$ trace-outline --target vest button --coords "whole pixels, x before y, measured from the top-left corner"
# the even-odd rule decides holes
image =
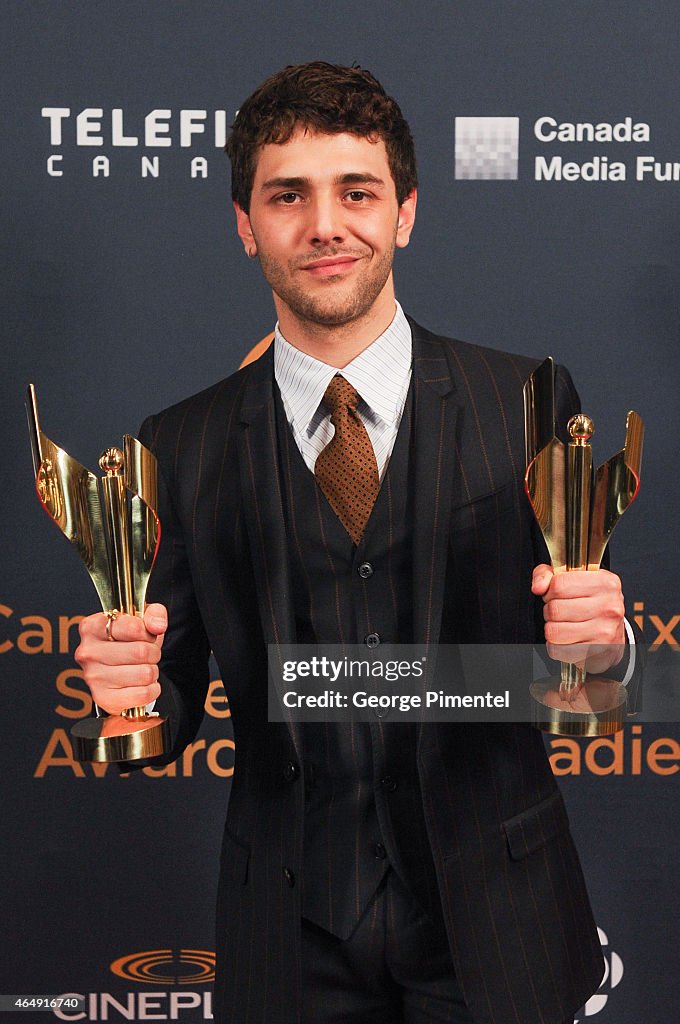
[[[289,762],[285,767],[283,772],[284,778],[287,782],[293,782],[299,777],[300,773],[299,766],[294,762]]]
[[[393,792],[397,789],[398,785],[397,781],[392,777],[388,775],[384,777],[380,780],[381,787],[388,792]]]
[[[359,576],[363,579],[368,579],[373,575],[374,571],[373,566],[368,562],[363,562],[358,568],[358,572]]]
[[[365,638],[365,642],[366,646],[370,648],[374,648],[380,645],[381,641],[380,635],[377,633],[369,633]]]
[[[284,866],[283,874],[287,882],[290,887],[294,887],[295,883],[295,877],[293,872],[288,868]]]
[[[387,855],[386,849],[383,844],[377,843],[374,848],[374,854],[377,859],[385,859]]]

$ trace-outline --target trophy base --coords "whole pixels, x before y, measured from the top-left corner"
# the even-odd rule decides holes
[[[88,718],[78,722],[71,730],[74,758],[81,762],[112,763],[137,760],[163,754],[169,749],[170,741],[168,719],[162,717],[149,715],[139,718],[127,718],[123,716],[112,715],[107,717],[95,718]]]
[[[602,677],[589,677],[573,703],[559,698],[560,680],[558,676],[533,682],[530,687],[532,699],[532,723],[543,732],[560,736],[593,737],[614,734],[623,728],[627,704],[627,690],[621,683]]]

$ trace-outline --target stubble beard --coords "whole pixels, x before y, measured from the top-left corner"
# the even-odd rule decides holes
[[[293,262],[287,268],[278,260],[259,253],[259,259],[264,276],[275,294],[289,309],[295,317],[306,325],[324,327],[342,326],[362,318],[368,313],[385,286],[392,269],[395,247],[394,242],[352,287],[349,292],[338,294],[336,278],[330,277],[323,281],[325,288],[313,294],[294,282],[296,274],[301,272]],[[313,258],[338,254],[331,252],[323,252]]]

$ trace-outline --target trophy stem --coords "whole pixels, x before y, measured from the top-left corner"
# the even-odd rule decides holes
[[[123,710],[121,715],[87,719],[77,723],[71,731],[76,759],[81,761],[110,763],[152,757],[168,750],[169,738],[168,721],[155,714],[148,714],[144,705]],[[136,614],[130,532],[125,481],[123,477],[124,455],[118,448],[109,448],[100,457],[100,465],[106,474],[101,480],[102,502],[105,528],[108,539],[109,562],[112,592],[116,607],[107,609],[109,614],[119,611],[132,615]]]
[[[110,558],[115,605],[116,609],[127,614],[135,614],[132,584],[132,573],[130,559],[129,534],[126,496],[123,478],[118,474],[111,474],[103,478],[101,482],[106,525],[110,544]]]
[[[585,683],[586,675],[585,667],[577,664],[566,662],[560,662],[560,682],[559,691],[561,699],[566,700],[573,700],[581,689]]]
[[[583,433],[575,435],[568,447],[567,486],[568,525],[567,532],[567,570],[585,570],[588,566],[588,547],[592,474],[592,448],[588,441],[591,432],[581,426],[581,422],[588,417],[580,416],[570,420],[570,429],[582,429]]]
[[[136,613],[133,584],[133,575],[126,489],[122,471],[124,464],[124,455],[118,448],[109,448],[100,457],[100,465],[106,474],[101,480],[103,505],[107,534],[109,539],[111,574],[116,610],[132,615]],[[122,714],[127,719],[143,719],[148,717],[144,705],[127,709]]]
[[[566,571],[586,570],[588,566],[588,549],[592,479],[592,448],[589,441],[594,429],[592,421],[586,415],[580,414],[571,418],[567,426],[572,439],[568,447],[567,474],[567,536]],[[562,700],[573,702],[584,685],[586,678],[585,665],[561,662],[559,694]]]

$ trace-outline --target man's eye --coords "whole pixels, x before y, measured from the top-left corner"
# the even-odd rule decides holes
[[[279,202],[286,205],[290,205],[295,203],[299,197],[297,192],[288,192],[282,194],[277,197],[277,202]]]
[[[346,194],[350,200],[354,203],[361,202],[368,198],[368,194],[361,190],[353,190]]]

